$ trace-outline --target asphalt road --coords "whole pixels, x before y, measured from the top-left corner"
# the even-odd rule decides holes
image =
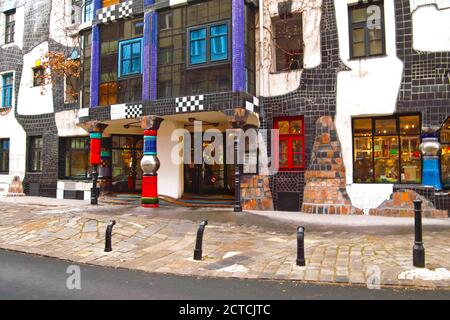
[[[20,300],[24,299],[39,300],[70,300],[75,299],[98,300],[114,299],[157,300],[161,299],[170,300],[277,300],[282,300],[351,299],[442,299],[450,300],[450,291],[425,291],[398,289],[390,289],[372,290],[362,287],[349,287],[329,285],[316,285],[300,283],[229,279],[204,279],[143,273],[125,270],[118,270],[98,267],[80,266],[81,274],[80,280],[81,290],[68,290],[67,285],[67,280],[72,274],[67,273],[70,262],[0,250],[0,300]],[[73,285],[75,281],[68,281]]]

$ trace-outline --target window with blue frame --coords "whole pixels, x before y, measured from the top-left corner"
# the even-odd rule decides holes
[[[94,10],[94,5],[93,0],[86,0],[84,1],[83,16],[83,23],[88,22],[93,20]]]
[[[211,39],[210,43],[211,47],[211,55],[210,57],[211,61],[219,61],[228,59],[228,24],[223,24],[210,27],[210,33]]]
[[[119,47],[119,77],[141,74],[142,72],[142,38],[130,40],[120,42]]]
[[[197,64],[206,63],[207,59],[206,46],[206,28],[202,28],[198,29],[190,30],[189,36],[190,44],[190,64]]]
[[[229,28],[228,23],[223,23],[193,28],[188,31],[189,47],[189,65],[195,66],[200,64],[215,63],[228,60],[229,35],[228,30]]]
[[[12,107],[13,84],[13,74],[7,74],[2,76],[2,108],[8,108]]]

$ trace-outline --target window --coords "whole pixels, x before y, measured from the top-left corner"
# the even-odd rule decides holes
[[[159,30],[168,30],[172,28],[173,26],[173,12],[170,11],[170,12],[161,13],[159,17]]]
[[[450,117],[444,124],[441,130],[440,135],[440,141],[442,145],[441,166],[442,184],[445,189],[450,189]]]
[[[211,48],[210,47],[211,55],[211,61],[215,61],[226,60],[228,57],[228,24],[223,24],[221,25],[211,26],[211,40],[210,44]]]
[[[159,65],[168,65],[173,63],[173,52],[174,48],[171,46],[169,47],[160,48],[159,53],[158,61]]]
[[[189,65],[194,65],[205,64],[209,62],[219,62],[228,60],[228,23],[217,24],[208,26],[196,27],[188,30],[189,48]]]
[[[119,46],[119,77],[140,74],[142,71],[142,39],[135,39],[121,42]]]
[[[9,157],[10,143],[10,139],[0,139],[0,172],[5,173],[9,173]]]
[[[360,4],[349,7],[350,42],[351,59],[364,58],[374,56],[379,56],[385,54],[384,31],[384,12],[383,1],[372,1],[367,4]]]
[[[13,74],[6,74],[2,76],[2,89],[1,104],[2,108],[8,108],[12,107],[13,86]]]
[[[303,117],[286,117],[284,118],[276,118],[274,124],[274,129],[279,131],[279,142],[278,151],[279,171],[296,171],[305,169],[304,126],[304,121]]]
[[[84,2],[83,19],[83,23],[88,22],[93,20],[94,10],[94,5],[93,0],[85,0]]]
[[[300,69],[303,67],[303,46],[302,23],[302,15],[285,15],[273,19],[274,33],[274,42],[276,62],[275,69],[276,67],[276,72],[281,72]]]
[[[399,116],[372,118],[361,118],[353,119],[354,180],[355,183],[421,183],[422,162],[419,147],[421,143],[421,120],[420,115],[403,115]]]
[[[112,24],[100,26],[101,51],[100,68],[100,82],[99,89],[100,95],[99,104],[102,106],[119,103],[124,103],[135,102],[142,99],[142,85],[139,87],[138,83],[142,84],[142,48],[143,48],[142,35],[143,30],[142,19],[129,20],[122,21]],[[134,97],[132,101],[128,100],[130,97]]]
[[[201,29],[190,30],[189,34],[190,48],[190,55],[189,53],[190,60],[190,64],[197,64],[206,63],[207,59],[206,46],[206,28],[199,28]]]
[[[189,3],[189,5],[159,10],[158,20],[159,24],[158,39],[157,99],[171,98],[216,92],[228,92],[232,90],[231,84],[232,75],[230,47],[231,13],[231,0],[211,0]],[[190,31],[195,31],[203,28],[203,35],[194,32],[192,42],[194,62],[206,61],[202,63],[190,64]],[[211,27],[227,25],[227,39],[226,46],[221,43],[225,37],[220,28],[212,30],[216,40],[211,42]],[[245,62],[252,72],[249,76],[249,86],[253,88],[254,68],[254,58],[250,61]],[[227,50],[227,56],[225,60],[219,60],[221,55]],[[216,53],[215,61],[211,61],[211,53]],[[249,47],[249,52],[254,51]],[[253,32],[249,32],[250,37]]]
[[[75,138],[70,138],[64,139],[62,144],[63,148],[62,152],[65,158],[63,174],[63,178],[68,179],[87,179],[92,171],[91,167],[89,163],[89,153],[90,139],[87,137],[77,137]]]
[[[29,170],[32,172],[38,172],[42,171],[42,156],[43,138],[41,137],[30,137],[29,146],[30,153]]]
[[[5,33],[5,44],[9,44],[14,42],[15,32],[15,17],[16,11],[15,9],[4,13],[6,18]]]
[[[33,85],[34,87],[41,86],[44,82],[44,68],[40,67],[35,67],[37,68],[33,68]]]

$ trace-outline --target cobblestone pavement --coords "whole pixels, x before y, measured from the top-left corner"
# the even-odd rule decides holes
[[[413,275],[412,258],[413,234],[379,235],[341,231],[313,231],[308,233],[306,239],[306,267],[295,266],[296,252],[296,234],[292,231],[279,232],[257,226],[248,226],[222,222],[212,222],[206,229],[203,248],[204,259],[200,262],[192,261],[198,222],[187,219],[147,216],[142,208],[118,206],[102,206],[95,208],[59,204],[51,206],[45,205],[0,203],[2,210],[0,214],[0,248],[48,256],[80,263],[140,270],[151,272],[193,276],[229,277],[328,282],[347,284],[376,284],[379,270],[381,285],[412,285],[420,287],[439,287],[450,288],[450,278],[442,278],[450,268],[450,228],[425,233],[424,238],[428,269],[439,271],[441,278],[428,278],[435,280],[410,279]],[[104,253],[104,234],[107,224],[112,218],[117,221],[113,235],[113,253]],[[403,279],[398,279],[401,273],[410,275]]]

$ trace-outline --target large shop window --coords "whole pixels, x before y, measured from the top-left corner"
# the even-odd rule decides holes
[[[383,1],[371,1],[370,3],[353,5],[349,6],[350,43],[351,58],[353,59],[384,55],[385,54],[384,25],[384,8]]]
[[[101,26],[101,63],[100,70],[99,105],[104,106],[119,103],[124,103],[139,102],[142,98],[142,41],[143,29],[142,18],[135,20],[129,20]]]
[[[9,44],[14,42],[15,34],[15,21],[16,9],[5,12],[5,39],[5,44]]]
[[[9,173],[9,159],[10,143],[10,139],[0,139],[0,172],[3,173]]]
[[[86,0],[84,1],[83,16],[83,23],[88,22],[93,20],[94,10],[94,5],[93,0]]]
[[[305,169],[305,157],[304,126],[304,117],[285,117],[283,118],[276,118],[274,122],[274,129],[279,130],[279,144],[278,151],[279,167],[280,171],[297,171]]]
[[[42,171],[42,158],[43,138],[41,137],[30,137],[29,144],[30,155],[29,164],[29,171],[34,172],[38,172]]]
[[[63,148],[62,153],[64,156],[65,161],[64,164],[64,173],[62,178],[67,179],[87,179],[92,171],[91,167],[89,163],[89,157],[90,141],[88,137],[78,137],[74,138],[68,138],[63,140]]]
[[[219,24],[197,27],[193,28],[188,31],[189,45],[189,63],[191,66],[196,65],[224,61],[228,61],[228,44],[229,40],[228,35],[228,23],[224,22]]]
[[[443,187],[446,189],[450,189],[450,117],[444,124],[441,130],[440,135],[440,141],[442,145],[441,167],[442,181]]]
[[[417,184],[421,183],[422,162],[419,148],[421,141],[421,120],[420,115],[405,115],[399,116],[373,118],[357,118],[353,119],[354,179],[354,183],[408,183]]]
[[[274,40],[276,64],[275,67],[277,72],[281,72],[300,69],[303,67],[303,43],[302,20],[302,15],[284,15],[274,18],[272,21],[274,28]]]
[[[2,92],[1,100],[1,104],[2,108],[8,108],[12,107],[13,84],[13,75],[12,73],[10,74],[6,74],[2,76],[2,87],[1,94]]]

